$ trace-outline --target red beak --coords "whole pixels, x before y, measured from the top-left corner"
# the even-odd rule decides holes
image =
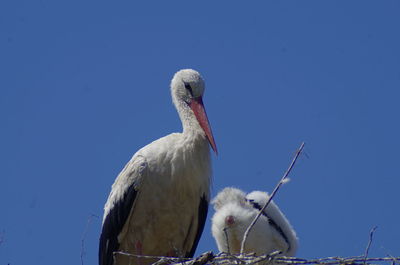
[[[203,104],[202,97],[197,97],[191,101],[189,105],[192,110],[194,113],[201,127],[205,133],[208,140],[212,148],[216,154],[218,154],[217,149],[211,129],[205,109]]]

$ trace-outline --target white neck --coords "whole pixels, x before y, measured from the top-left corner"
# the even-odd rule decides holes
[[[177,100],[175,103],[176,108],[181,120],[183,129],[183,134],[188,136],[192,135],[194,137],[199,136],[203,136],[203,138],[205,138],[205,134],[203,130],[200,126],[193,112],[188,105],[184,102]]]

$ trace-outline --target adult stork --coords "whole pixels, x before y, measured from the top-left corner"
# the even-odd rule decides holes
[[[235,254],[239,254],[243,237],[247,228],[270,197],[266,192],[254,191],[246,195],[243,191],[235,188],[224,188],[215,198],[212,202],[216,211],[212,219],[212,233],[217,243],[219,251]],[[298,240],[295,232],[286,218],[275,203],[271,201],[258,220],[248,235],[244,251],[246,253],[255,253],[259,255],[268,254],[274,251],[281,251],[282,255],[289,256],[295,255],[298,245]]]
[[[208,210],[211,167],[209,144],[217,154],[217,149],[202,100],[205,84],[200,74],[196,70],[186,69],[177,72],[171,82],[171,91],[173,102],[179,114],[183,127],[183,133],[172,133],[149,144],[136,152],[117,177],[113,185],[104,209],[103,223],[99,248],[99,265],[149,264],[157,260],[152,259],[138,258],[131,258],[126,255],[116,254],[114,259],[113,252],[124,252],[138,255],[188,257],[193,256],[203,230]]]

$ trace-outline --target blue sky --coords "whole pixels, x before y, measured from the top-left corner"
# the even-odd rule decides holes
[[[300,239],[299,257],[350,256],[363,254],[371,227],[378,226],[370,252],[372,256],[400,255],[399,203],[400,97],[400,3],[396,1],[254,1],[250,2],[220,1],[196,3],[192,1],[149,1],[143,3],[100,1],[7,1],[0,2],[0,166],[0,264],[71,264],[80,264],[81,240],[91,215],[103,216],[102,209],[116,175],[137,150],[153,140],[181,129],[180,121],[170,99],[169,84],[174,73],[181,68],[192,68],[201,72],[206,82],[205,104],[219,151],[219,156],[213,155],[213,195],[226,186],[236,186],[246,191],[259,190],[272,191],[302,141],[306,142],[306,156],[302,156],[291,175],[291,181],[280,190],[275,200],[292,223]],[[86,230],[84,264],[96,264],[101,219],[94,218]],[[216,249],[208,222],[196,253]],[[209,218],[214,214],[210,207]]]

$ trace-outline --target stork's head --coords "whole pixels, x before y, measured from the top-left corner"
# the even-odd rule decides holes
[[[201,75],[197,71],[190,69],[185,69],[177,72],[174,76],[171,82],[171,92],[173,101],[185,127],[185,121],[190,121],[195,118],[205,134],[213,150],[217,153],[217,150],[211,129],[203,103],[202,97],[205,89],[205,83]]]
[[[191,69],[185,69],[177,72],[174,76],[171,83],[171,87],[172,97],[175,104],[177,104],[177,101],[183,101],[189,104],[193,99],[198,98],[203,96],[204,91],[205,87],[205,83],[203,79],[200,74],[196,71]]]
[[[243,236],[245,232],[257,213],[251,208],[246,206],[244,200],[244,194],[237,193],[238,190],[230,188],[233,193],[225,193],[226,196],[218,198],[219,194],[216,199],[213,200],[214,206],[216,211],[212,218],[212,224],[211,229],[213,236],[216,240],[220,252],[240,253],[241,243]],[[251,240],[253,238],[255,233],[254,232],[249,234]],[[235,200],[239,198],[239,202]]]

